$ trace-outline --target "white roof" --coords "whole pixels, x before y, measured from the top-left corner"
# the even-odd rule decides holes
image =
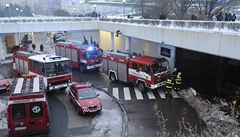
[[[39,55],[34,55],[29,57],[29,59],[34,60],[38,62],[48,63],[52,62],[65,61],[69,61],[69,59],[67,58],[54,55],[48,54],[43,54]]]
[[[29,93],[30,92],[39,92],[43,89],[40,90],[40,84],[41,84],[43,83],[40,83],[44,81],[40,81],[40,77],[37,77],[33,78],[18,78],[16,84],[15,88],[13,92],[13,94]]]

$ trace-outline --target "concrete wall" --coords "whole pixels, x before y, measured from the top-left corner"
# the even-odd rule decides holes
[[[20,23],[22,24],[16,23],[6,23],[0,24],[0,33],[14,33],[18,32],[22,33],[31,32],[50,32],[63,31],[88,30],[98,30],[98,24],[94,21],[85,21],[83,22],[50,22],[44,23],[46,22],[30,23]]]
[[[99,33],[100,37],[100,47],[104,50],[110,50],[111,48],[111,40],[110,42],[111,38],[111,33],[110,32],[102,31],[100,29]]]
[[[140,39],[135,38],[131,38],[131,51],[133,52],[137,52],[142,53],[143,51],[145,56],[146,55],[156,57],[160,57],[160,44],[158,43],[153,42],[149,41],[147,41]]]
[[[78,31],[68,31],[67,34],[67,40],[78,40],[82,41],[85,39],[82,37],[86,36],[85,37],[90,43],[91,36],[92,38],[92,40],[98,42],[98,43],[100,42],[99,31],[100,30],[80,30]]]
[[[99,34],[100,36],[100,47],[104,50],[110,50],[111,48],[111,32],[104,31],[100,30]],[[117,38],[114,33],[114,49],[117,50],[124,50],[125,48],[125,40],[124,36],[120,35]]]

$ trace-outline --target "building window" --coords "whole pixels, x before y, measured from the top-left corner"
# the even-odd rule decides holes
[[[171,58],[169,57],[171,57],[171,49],[165,48],[166,47],[161,47],[161,55],[167,57]]]

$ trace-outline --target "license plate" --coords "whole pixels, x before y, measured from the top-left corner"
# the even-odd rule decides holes
[[[26,126],[21,126],[23,127],[17,127],[15,128],[16,132],[18,130],[25,130],[26,128]]]
[[[67,86],[65,84],[63,85],[59,85],[58,88],[62,88]]]
[[[96,112],[98,110],[91,110],[88,112]]]

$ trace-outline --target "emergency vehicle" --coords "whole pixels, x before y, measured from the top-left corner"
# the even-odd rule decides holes
[[[67,58],[54,55],[38,53],[39,52],[17,51],[14,53],[13,60],[13,68],[15,76],[20,76],[24,74],[35,74],[39,76],[42,76],[44,79],[45,86],[47,90],[51,90],[63,88],[66,88],[71,81],[72,77],[71,69],[69,64],[70,60]]]
[[[102,66],[103,71],[107,73],[110,79],[114,82],[118,80],[124,82],[136,84],[139,90],[142,92],[146,91],[147,88],[151,89],[155,89],[165,85],[166,81],[167,78],[171,76],[171,73],[168,62],[166,59],[162,58],[158,58],[136,54],[137,55],[130,54],[126,52],[114,51],[112,51],[103,56],[103,68]]]
[[[49,112],[48,103],[46,97],[44,83],[44,79],[41,77],[36,77],[34,78],[19,78],[14,80],[12,86],[12,91],[9,97],[7,113],[8,129],[9,135],[12,136],[20,136],[36,134],[43,134],[47,135],[49,133],[50,129],[50,123]]]
[[[57,55],[71,59],[71,61],[70,63],[72,67],[79,68],[80,72],[83,72],[87,70],[94,69],[99,69],[102,65],[102,50],[99,48],[93,45],[85,44],[83,42],[79,41],[69,41],[67,42],[59,42],[55,44],[55,49],[56,55]]]

